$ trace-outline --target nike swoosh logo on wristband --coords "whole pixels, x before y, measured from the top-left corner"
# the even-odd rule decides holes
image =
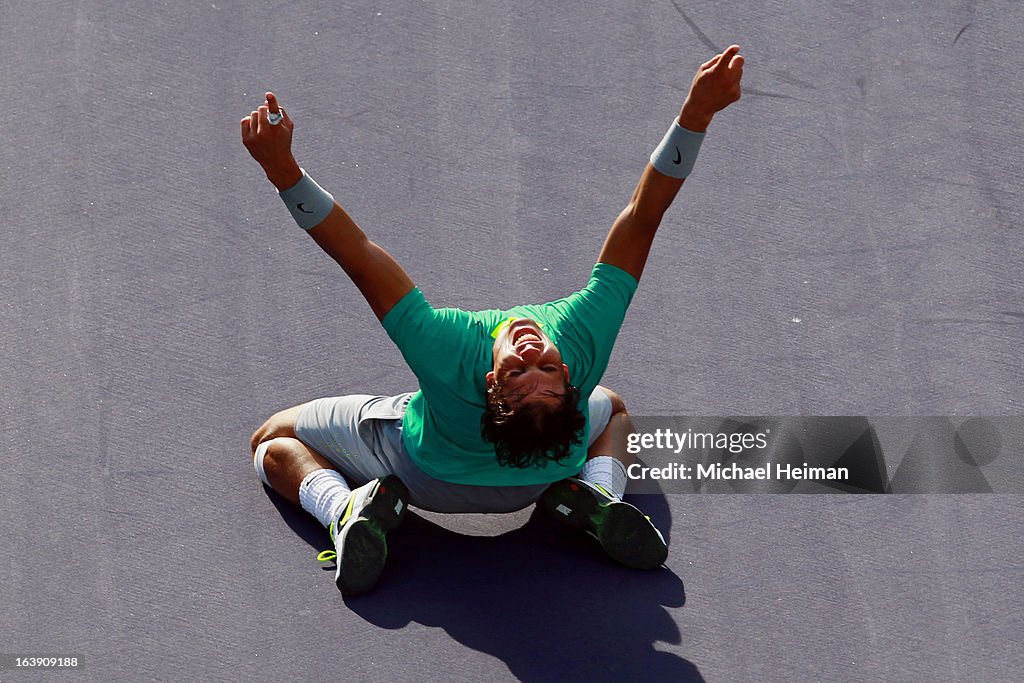
[[[310,214],[315,213],[312,211],[308,211],[303,208],[303,206],[304,202],[296,204],[296,207],[299,211],[303,213]]]
[[[676,145],[675,148],[676,155],[673,163],[677,165],[681,163],[681,154],[679,149]]]

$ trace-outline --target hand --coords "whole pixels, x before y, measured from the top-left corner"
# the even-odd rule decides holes
[[[714,115],[740,98],[740,85],[744,61],[744,57],[738,54],[740,46],[733,45],[700,66],[692,81],[688,95],[680,113],[679,124],[685,128],[698,132],[705,131]]]
[[[291,143],[294,124],[287,113],[280,106],[274,93],[266,92],[266,102],[241,121],[241,134],[243,144],[252,156],[263,168],[269,180],[281,191],[296,184],[302,177],[301,171],[291,152]],[[280,114],[282,118],[278,124],[271,125],[268,118],[270,113]]]

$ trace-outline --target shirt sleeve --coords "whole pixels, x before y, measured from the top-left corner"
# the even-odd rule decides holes
[[[563,360],[570,369],[570,379],[585,397],[596,387],[605,371],[616,339],[638,284],[637,280],[627,272],[610,264],[599,263],[594,267],[587,285],[581,290],[563,299],[540,306],[546,315],[556,320],[558,335],[557,343],[563,355]]]
[[[475,403],[483,400],[486,369],[481,370],[481,363],[487,363],[479,342],[479,322],[468,312],[451,308],[433,308],[418,288],[414,288],[400,300],[382,320],[383,327],[400,351],[430,402],[439,400]]]

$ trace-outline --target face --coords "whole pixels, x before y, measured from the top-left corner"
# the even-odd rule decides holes
[[[496,382],[502,384],[502,393],[512,407],[525,400],[541,400],[556,403],[565,392],[565,384],[568,380],[568,368],[563,364],[560,352],[535,321],[528,319],[517,319],[500,331],[493,347],[494,368],[487,376],[488,387]]]

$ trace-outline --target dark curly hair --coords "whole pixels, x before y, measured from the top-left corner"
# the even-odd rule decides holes
[[[578,406],[581,391],[566,381],[564,393],[557,404],[536,401],[524,402],[513,408],[503,394],[501,385],[497,383],[488,388],[486,409],[481,421],[481,434],[486,441],[494,444],[499,465],[523,469],[544,467],[549,460],[560,464],[569,457],[571,448],[581,442],[586,420]]]

